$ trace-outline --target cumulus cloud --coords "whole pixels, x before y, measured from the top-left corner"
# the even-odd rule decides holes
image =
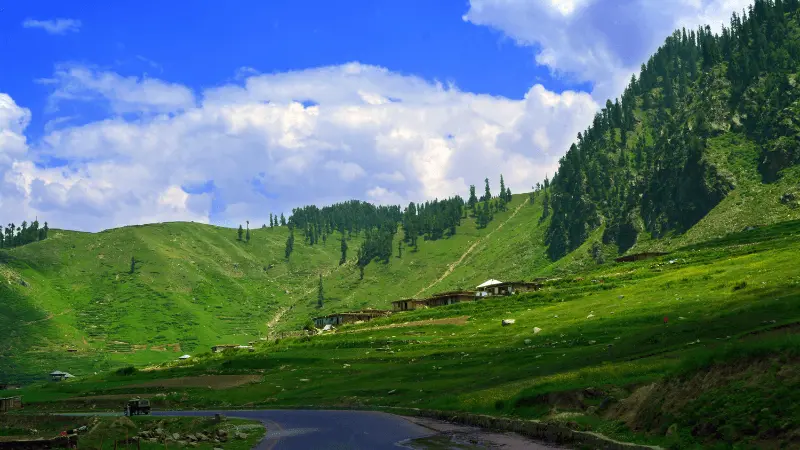
[[[576,134],[590,121],[598,106],[588,94],[571,92],[556,94],[536,85],[520,100],[473,94],[411,76],[397,74],[380,67],[355,63],[276,74],[252,74],[239,82],[205,90],[197,103],[187,88],[160,80],[127,78],[85,67],[59,68],[51,81],[55,98],[64,101],[104,98],[117,111],[149,111],[135,120],[114,117],[78,126],[60,126],[30,145],[19,138],[31,115],[8,98],[0,116],[1,131],[17,137],[16,149],[0,147],[9,162],[1,167],[9,189],[22,193],[14,201],[58,226],[89,230],[162,220],[190,220],[235,225],[248,219],[253,223],[266,222],[269,213],[291,212],[291,208],[310,203],[323,204],[355,198],[394,204],[467,194],[469,184],[479,184],[488,176],[496,187],[501,172],[513,192],[522,192],[551,171]],[[45,157],[69,162],[66,166],[45,168],[33,162]],[[151,95],[150,89],[162,90],[164,97]]]
[[[25,28],[36,28],[44,30],[49,34],[60,35],[72,32],[78,32],[82,25],[81,20],[59,18],[50,20],[37,20],[29,18],[23,21],[22,26]]]
[[[463,18],[472,23],[491,27],[500,30],[519,44],[536,48],[536,62],[548,66],[556,75],[594,83],[593,97],[600,102],[619,95],[633,73],[638,71],[639,67],[675,29],[685,26],[691,28],[707,24],[718,30],[734,11],[742,11],[752,0],[677,0],[673,1],[635,0],[624,2],[613,0],[470,0],[470,8]]]
[[[54,87],[54,91],[50,95],[50,111],[56,110],[62,101],[92,101],[103,100],[107,102],[115,113],[164,113],[182,111],[195,105],[194,93],[185,86],[166,82],[151,78],[123,77],[113,72],[99,71],[88,67],[77,65],[63,64],[58,66],[52,78],[36,80],[41,84]]]

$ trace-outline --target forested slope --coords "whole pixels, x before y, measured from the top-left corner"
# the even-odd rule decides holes
[[[745,224],[768,223],[796,216],[799,177],[795,167],[800,161],[800,31],[797,0],[758,0],[744,14],[732,16],[731,24],[716,35],[708,28],[676,31],[642,67],[639,76],[634,76],[619,100],[609,101],[562,159],[548,194],[553,214],[546,236],[549,257],[556,260],[583,245],[595,229],[603,227],[602,242],[624,253],[643,240],[679,237],[705,220],[695,239],[730,231]],[[706,218],[730,196],[734,196],[722,213]]]

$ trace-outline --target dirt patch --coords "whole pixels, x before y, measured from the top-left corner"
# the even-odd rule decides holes
[[[148,382],[125,386],[122,388],[148,388],[153,387],[176,388],[198,388],[227,389],[240,386],[245,384],[254,383],[261,381],[263,377],[256,375],[210,375],[208,376],[200,376],[176,378],[160,380],[153,380]]]
[[[415,321],[411,322],[397,323],[386,325],[355,330],[347,331],[344,333],[350,333],[395,328],[434,325],[465,325],[470,316],[460,316],[458,317],[446,318]]]

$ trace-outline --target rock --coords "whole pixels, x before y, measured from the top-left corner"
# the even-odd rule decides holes
[[[224,450],[223,448],[219,447],[214,447],[213,450]]]
[[[206,441],[209,439],[208,436],[203,433],[198,433],[196,436],[199,441]]]
[[[187,445],[187,441],[182,440],[178,440],[176,441],[177,445],[181,446],[185,446]]]
[[[665,434],[667,437],[677,434],[678,429],[677,424],[673,423],[674,424],[670,425]]]
[[[217,436],[224,437],[226,437],[228,434],[227,430],[223,429],[218,429],[216,432]]]
[[[220,441],[219,439],[215,438],[211,441],[214,443],[219,443]]]
[[[199,445],[198,442],[191,442],[188,444],[192,447],[197,447]]]
[[[185,438],[186,438],[187,441],[196,441],[198,440],[196,436],[192,434],[187,434]]]
[[[515,319],[505,319],[503,320],[502,321],[502,326],[506,326],[511,325],[515,323]]]
[[[154,432],[157,436],[163,436],[165,433],[163,429],[159,427],[160,428],[156,428]]]
[[[396,392],[396,389],[393,389],[387,392],[389,393],[386,394],[392,394]]]
[[[594,406],[589,406],[586,410],[586,414],[589,415],[594,415],[597,411],[598,407]]]
[[[534,334],[537,334],[541,332],[542,330],[542,329],[538,327],[534,327],[533,330]]]
[[[589,314],[587,317],[587,319],[589,319],[595,317],[593,314]]]
[[[531,339],[525,339],[524,342],[526,345],[530,345],[532,341]]]
[[[173,440],[178,441],[180,438],[180,434],[178,433],[173,433],[171,436]]]
[[[21,279],[20,278],[19,283],[20,285],[24,287],[28,287],[29,285],[25,280]]]
[[[594,340],[590,340],[589,339],[588,344],[592,345],[596,343],[596,341]]]
[[[236,432],[234,436],[237,439],[244,440],[248,438],[247,434],[240,432]]]
[[[150,438],[146,440],[146,442],[156,444],[154,443],[158,443],[158,439],[154,438]]]
[[[620,299],[622,299],[626,296],[622,295],[619,295],[618,298]]]

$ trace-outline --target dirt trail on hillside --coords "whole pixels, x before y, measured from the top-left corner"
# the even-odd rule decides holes
[[[456,267],[481,243],[492,235],[497,231],[503,228],[504,225],[516,216],[519,211],[528,203],[527,197],[513,212],[507,219],[498,225],[499,226],[486,235],[480,238],[474,243],[461,255],[459,259],[449,265],[447,269],[439,278],[429,285],[416,293],[413,297],[417,297],[426,291],[430,289],[442,281],[453,272]]]
[[[312,277],[313,287],[301,292],[301,295],[297,296],[289,307],[283,307],[266,323],[268,336],[272,336],[274,332],[274,328],[286,313],[291,310],[292,307],[308,295],[317,290],[316,281],[317,281],[316,277]],[[322,272],[323,279],[343,267],[350,265],[350,261],[348,261],[342,265],[338,265],[332,269],[327,270]]]

